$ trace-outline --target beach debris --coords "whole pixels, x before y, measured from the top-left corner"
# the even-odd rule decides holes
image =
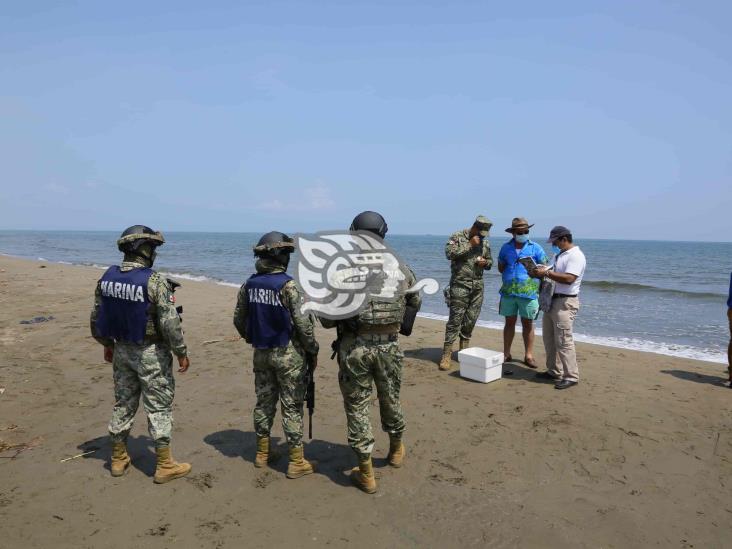
[[[150,536],[165,536],[170,528],[170,523],[165,523],[155,528],[151,528],[145,533]]]
[[[60,464],[66,462],[86,456],[94,453],[100,449],[101,448],[96,448],[89,451],[85,452],[60,460]]]
[[[39,268],[43,269],[41,268],[46,268],[46,265],[40,265]]]
[[[55,317],[53,316],[43,317],[45,316],[37,316],[32,319],[28,320],[22,320],[21,319],[20,324],[28,325],[29,324],[36,324],[50,321],[55,319]]]
[[[202,343],[202,345],[206,345],[223,342],[233,342],[237,341],[241,339],[241,337],[237,336],[232,336],[232,337],[217,339],[207,340]]]
[[[637,437],[643,439],[650,440],[654,442],[659,443],[659,440],[655,439],[651,437],[642,435],[634,431],[625,429],[621,427],[617,427],[619,430],[625,434],[630,437]]]

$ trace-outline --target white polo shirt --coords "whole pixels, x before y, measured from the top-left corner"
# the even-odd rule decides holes
[[[566,284],[556,283],[554,292],[557,294],[574,295],[579,294],[581,282],[586,268],[586,260],[585,256],[578,246],[575,246],[557,256],[554,263],[554,271],[558,273],[567,273],[575,275],[577,277],[572,284]]]

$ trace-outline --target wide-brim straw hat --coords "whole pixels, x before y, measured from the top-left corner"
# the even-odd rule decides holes
[[[513,233],[516,230],[525,230],[529,229],[535,225],[533,224],[529,224],[525,218],[519,217],[515,217],[512,221],[511,227],[504,230],[509,233]]]

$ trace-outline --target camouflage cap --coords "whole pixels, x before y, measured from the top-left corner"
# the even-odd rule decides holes
[[[482,215],[476,217],[473,226],[479,229],[480,236],[485,237],[489,235],[489,231],[493,224],[489,219]]]

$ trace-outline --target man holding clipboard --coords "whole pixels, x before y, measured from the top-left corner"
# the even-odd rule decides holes
[[[530,276],[530,272],[540,265],[549,262],[543,247],[529,239],[530,225],[526,219],[518,217],[513,219],[511,227],[505,230],[514,237],[502,246],[498,259],[498,269],[502,276],[501,297],[499,313],[506,318],[503,333],[505,363],[512,361],[511,348],[514,337],[517,318],[521,316],[522,332],[525,350],[524,364],[532,368],[537,367],[533,357],[533,348],[534,334],[533,321],[537,318],[539,311],[538,295],[539,280]]]

